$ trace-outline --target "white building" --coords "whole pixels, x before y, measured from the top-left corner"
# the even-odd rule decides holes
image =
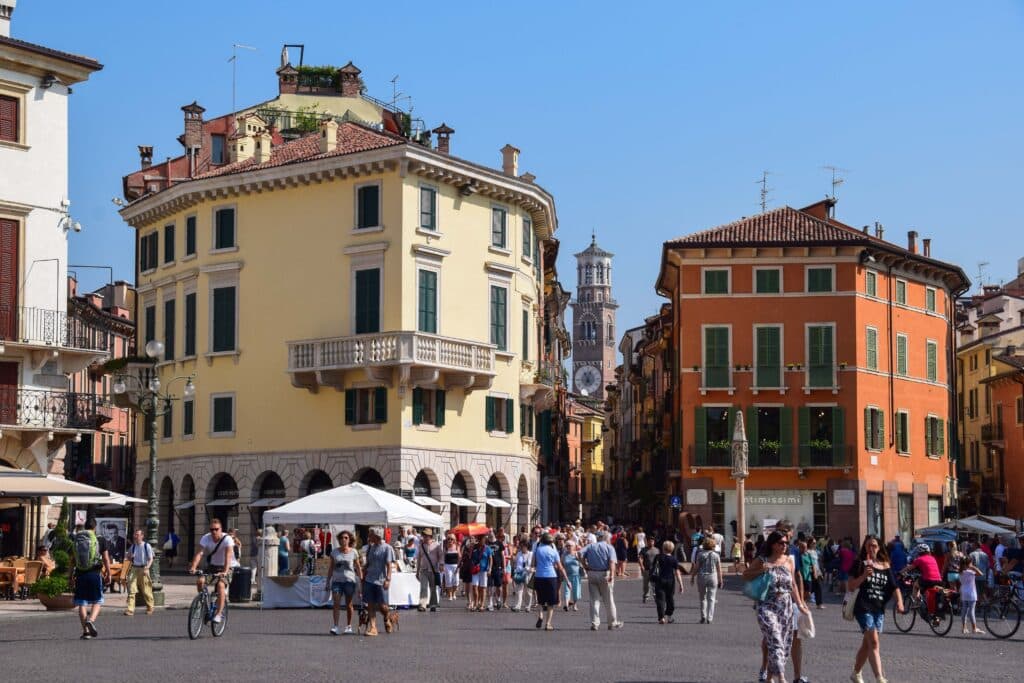
[[[16,0],[0,0],[0,433],[0,465],[62,474],[65,441],[97,426],[98,413],[95,396],[69,393],[67,376],[106,356],[106,340],[96,330],[68,320],[66,292],[68,232],[80,229],[68,213],[68,98],[72,87],[103,67],[94,60],[10,38],[10,26]],[[4,534],[0,556],[23,552],[30,537],[24,508],[0,508],[0,523],[11,530]],[[35,520],[44,527],[48,511],[44,505]]]

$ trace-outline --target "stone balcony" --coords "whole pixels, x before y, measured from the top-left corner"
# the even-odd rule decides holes
[[[294,341],[288,342],[288,369],[293,386],[306,389],[313,393],[325,386],[341,391],[346,388],[346,381],[362,381],[350,371],[362,370],[367,380],[390,386],[397,385],[400,396],[407,388],[435,384],[446,389],[460,388],[467,392],[491,387],[495,373],[495,345],[412,331],[394,331],[350,336]]]

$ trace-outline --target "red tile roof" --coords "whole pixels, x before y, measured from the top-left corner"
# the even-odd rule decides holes
[[[200,179],[276,167],[299,162],[350,154],[407,143],[405,138],[386,132],[379,132],[351,122],[344,122],[338,126],[336,149],[324,153],[320,153],[320,133],[315,132],[272,148],[270,160],[261,164],[256,163],[255,157],[244,161],[217,167],[207,172],[197,175],[195,179]]]
[[[787,206],[669,241],[669,246],[708,246],[744,244],[753,246],[762,245],[802,243],[821,243],[881,241],[851,227],[818,218]]]

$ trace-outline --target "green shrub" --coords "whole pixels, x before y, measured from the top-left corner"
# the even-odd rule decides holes
[[[58,574],[67,575],[68,571],[71,567],[72,560],[70,554],[65,550],[61,549],[57,549],[52,551],[51,555],[55,565],[54,573]]]
[[[70,592],[70,585],[67,576],[61,573],[54,573],[52,575],[38,579],[31,588],[32,595],[40,596],[53,597],[65,593]]]

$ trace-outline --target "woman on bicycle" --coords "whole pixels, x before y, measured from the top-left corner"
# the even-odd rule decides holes
[[[854,615],[863,633],[862,643],[857,653],[853,673],[850,679],[853,683],[863,683],[861,670],[868,661],[878,683],[886,683],[882,670],[879,639],[883,629],[885,605],[895,593],[898,612],[904,612],[902,594],[898,591],[891,570],[887,551],[876,535],[867,535],[863,541],[859,558],[852,570],[848,585],[851,591],[857,590],[854,609]]]
[[[915,558],[904,570],[904,572],[915,570],[919,572],[920,576],[918,583],[919,591],[942,585],[942,578],[937,561],[931,553],[931,547],[926,543],[920,543],[915,547],[914,552]]]
[[[347,625],[345,629],[345,634],[352,634],[353,630],[351,625],[353,614],[352,600],[362,573],[360,564],[357,560],[359,555],[353,547],[352,536],[349,531],[342,531],[339,540],[339,546],[333,551],[327,577],[327,583],[331,588],[333,603],[333,625],[330,631],[331,635],[339,635],[340,601],[344,594],[347,619]]]

